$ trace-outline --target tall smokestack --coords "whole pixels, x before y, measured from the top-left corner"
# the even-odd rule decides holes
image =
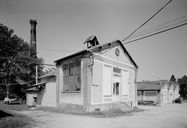
[[[30,33],[30,45],[31,47],[30,52],[30,56],[36,58],[37,58],[37,51],[36,47],[37,49],[36,42],[36,29],[37,21],[32,19],[30,21],[31,28]]]

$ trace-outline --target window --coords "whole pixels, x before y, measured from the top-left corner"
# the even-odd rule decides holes
[[[78,60],[73,60],[65,64],[63,64],[63,84],[64,82],[63,87],[63,92],[71,92],[80,91],[81,89],[81,64],[80,60],[76,59]]]
[[[145,91],[144,94],[146,96],[157,96],[157,92],[155,91]]]
[[[119,82],[115,82],[117,83],[113,83],[113,95],[119,95]]]

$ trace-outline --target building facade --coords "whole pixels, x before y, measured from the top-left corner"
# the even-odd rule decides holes
[[[146,102],[152,102],[156,104],[163,104],[172,103],[174,99],[178,98],[179,96],[179,84],[175,82],[169,82],[166,80],[160,80],[158,81],[147,81],[137,82],[137,98],[139,103]]]
[[[160,80],[158,81],[147,81],[137,82],[137,98],[139,103],[150,102],[154,103],[155,104],[164,104],[168,103],[169,97],[168,99],[169,94],[167,93],[169,93],[168,88],[169,88],[169,84],[167,80]]]
[[[50,107],[55,107],[57,106],[56,101],[56,71],[52,71],[54,72],[51,72],[47,74],[40,77],[39,78],[39,83],[34,85],[33,85],[26,90],[26,104],[29,106],[39,106],[37,105],[41,106]]]
[[[56,61],[57,73],[57,96],[56,101],[58,106],[66,109],[69,108],[76,109],[80,109],[84,111],[105,110],[110,109],[114,107],[122,105],[130,107],[136,106],[136,85],[135,85],[138,67],[132,58],[123,45],[120,41],[113,41],[115,42],[108,43],[101,45],[97,45],[90,48],[71,55]]]

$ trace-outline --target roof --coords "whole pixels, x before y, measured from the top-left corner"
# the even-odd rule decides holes
[[[82,44],[84,44],[96,37],[97,36],[91,35],[93,36],[88,37],[84,43]]]
[[[43,75],[38,78],[44,78],[54,76],[56,76],[56,69],[55,71],[51,71],[46,74]]]
[[[172,85],[173,85],[173,89],[175,89],[178,85],[178,83],[173,81],[169,82],[170,87]]]
[[[32,85],[25,90],[28,92],[32,91],[37,92],[41,85],[42,86],[46,84],[47,83],[43,82],[41,83],[40,83]]]
[[[117,40],[115,41],[103,44],[100,44],[90,48],[91,49],[86,49],[73,54],[63,58],[57,60],[54,62],[58,63],[65,60],[75,57],[82,55],[84,55],[90,53],[97,52],[101,52],[101,51],[109,48],[114,47],[118,45],[121,46],[122,50],[123,48],[123,51],[127,56],[133,65],[137,68],[139,67],[137,65],[127,50],[124,46],[121,41]]]
[[[89,52],[87,50],[83,50],[81,51],[80,51],[65,57],[57,60],[54,62],[58,63],[65,60],[78,56],[83,55]]]
[[[147,81],[137,82],[137,90],[161,90],[163,86],[167,81],[168,80],[161,80],[157,81]]]

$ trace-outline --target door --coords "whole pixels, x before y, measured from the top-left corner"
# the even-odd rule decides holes
[[[119,80],[114,78],[113,85],[113,102],[119,102],[120,100],[120,81]]]

